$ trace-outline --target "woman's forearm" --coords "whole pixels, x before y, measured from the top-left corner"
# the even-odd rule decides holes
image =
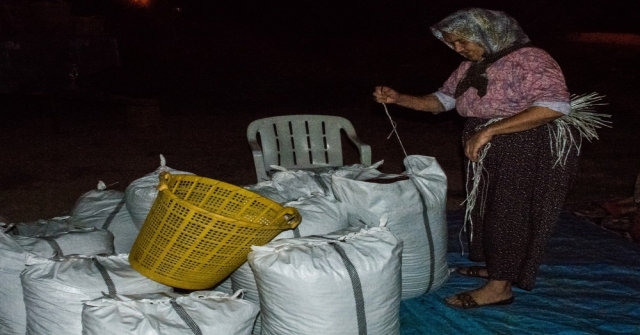
[[[469,138],[465,144],[465,155],[472,161],[478,161],[479,150],[485,145],[490,142],[494,136],[519,132],[535,128],[550,122],[563,115],[562,113],[543,107],[534,106],[512,116],[490,124],[476,132],[474,135]]]
[[[486,126],[483,130],[492,136],[513,133],[532,129],[550,122],[564,115],[562,113],[543,107],[533,106],[517,114]]]
[[[396,103],[397,104],[404,107],[416,110],[421,111],[436,113],[444,112],[445,110],[444,106],[441,103],[434,95],[418,96],[407,95],[405,94],[400,94]]]

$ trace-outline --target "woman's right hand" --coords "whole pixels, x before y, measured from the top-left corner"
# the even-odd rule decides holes
[[[376,102],[381,103],[397,103],[399,99],[400,95],[397,91],[388,87],[384,86],[377,86],[374,91],[373,95]]]

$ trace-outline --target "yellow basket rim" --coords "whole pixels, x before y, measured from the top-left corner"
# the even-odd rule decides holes
[[[236,224],[240,223],[245,226],[259,227],[262,229],[278,229],[283,230],[283,227],[287,227],[287,229],[294,229],[301,221],[301,217],[296,208],[292,207],[286,207],[274,201],[259,194],[236,185],[231,184],[223,181],[201,176],[185,174],[172,174],[168,171],[162,171],[159,176],[160,182],[157,187],[159,192],[173,200],[179,203],[187,203],[194,211],[207,216]],[[243,193],[248,193],[254,195],[254,198],[262,198],[270,201],[278,207],[275,208],[279,210],[276,215],[276,219],[270,224],[264,224],[233,218],[215,213],[194,205],[185,200],[180,198],[171,192],[167,184],[170,179],[178,176],[182,179],[186,179],[209,180],[231,186],[236,189],[232,191],[239,191]],[[289,219],[284,218],[289,215]]]

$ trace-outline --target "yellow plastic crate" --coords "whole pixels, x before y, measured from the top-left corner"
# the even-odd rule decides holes
[[[178,174],[174,175],[165,172],[160,175],[159,192],[130,252],[129,259],[131,266],[146,277],[169,286],[186,289],[204,289],[213,287],[225,278],[246,261],[252,245],[264,245],[284,230],[295,228],[301,222],[301,217],[295,208],[282,206],[276,202],[240,187],[219,181],[198,176]]]

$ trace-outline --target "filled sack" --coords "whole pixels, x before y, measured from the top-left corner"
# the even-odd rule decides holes
[[[365,229],[351,228],[323,235],[272,241],[263,246],[254,246],[248,256],[248,261],[255,275],[260,297],[262,328],[263,335],[306,334],[340,335],[349,334],[399,334],[399,315],[401,284],[401,264],[402,242],[383,226]]]
[[[234,294],[235,291],[233,290],[231,277],[230,276],[225,279],[219,283],[214,286],[211,290],[229,294]]]
[[[125,205],[125,201],[124,192],[106,189],[106,185],[100,180],[96,189],[85,193],[80,196],[72,210],[68,220],[71,225],[75,227],[94,227],[110,231],[114,236],[114,245],[116,253],[129,253],[140,230],[134,223]]]
[[[311,195],[313,196],[303,197],[296,201],[285,202],[284,206],[289,207],[293,207],[297,209],[302,218],[301,222],[294,230],[286,230],[277,235],[273,240],[305,236],[326,234],[341,229],[348,227],[347,214],[343,204],[333,199],[320,195]],[[233,291],[236,291],[241,289],[245,291],[245,299],[259,304],[259,295],[257,285],[252,271],[247,262],[246,262],[231,274]],[[253,334],[260,334],[261,326],[261,321],[259,316],[255,324]]]
[[[20,275],[25,268],[28,255],[51,259],[60,259],[67,256],[76,255],[106,255],[113,254],[113,236],[110,232],[93,228],[86,229],[71,229],[66,231],[62,230],[56,234],[33,237],[10,235],[0,232],[0,334],[7,335],[24,335],[26,331],[26,312]]]
[[[163,155],[160,155],[160,166],[154,171],[130,183],[125,190],[125,199],[126,207],[134,223],[138,229],[141,229],[148,215],[158,193],[159,177],[162,172],[169,172],[172,174],[186,174],[193,175],[193,173],[176,170],[166,166],[166,161]]]
[[[250,335],[253,321],[259,310],[258,305],[245,300],[241,298],[242,291],[238,291],[234,295],[213,291],[198,291],[185,295],[173,293],[137,295],[133,296],[118,295],[111,297],[103,297],[85,302],[82,311],[82,335],[184,335],[205,334]]]
[[[60,217],[56,217],[49,219],[41,219],[31,222],[22,222],[9,225],[6,230],[8,234],[12,235],[29,236],[37,236],[52,235],[60,232],[64,232],[73,229],[73,225],[69,221],[69,216],[62,216]]]
[[[261,195],[281,204],[291,201],[295,201],[304,198],[312,196],[321,196],[326,198],[335,199],[332,193],[331,182],[331,175],[338,171],[360,171],[368,167],[360,164],[348,165],[350,166],[333,167],[325,169],[313,170],[284,170],[274,173],[271,180],[258,183],[254,185],[245,186],[245,188]],[[369,168],[375,168],[383,163],[379,162]]]
[[[131,267],[128,261],[128,253],[109,256],[79,257],[54,261],[27,255],[27,267],[22,273],[20,277],[24,293],[27,319],[27,333],[31,335],[58,335],[81,334],[82,330],[82,310],[84,301],[93,300],[106,295],[112,297],[118,294],[127,295],[166,292],[173,292],[172,288],[153,281],[141,275]]]
[[[384,214],[388,219],[387,228],[404,242],[402,258],[402,299],[414,298],[437,289],[445,283],[449,275],[446,257],[447,249],[446,200],[447,179],[443,171],[434,158],[414,155],[404,159],[406,170],[404,174],[398,175],[383,173],[373,168],[356,171],[336,171],[332,176],[332,189],[336,198],[347,206],[349,224],[356,227],[376,224]]]

